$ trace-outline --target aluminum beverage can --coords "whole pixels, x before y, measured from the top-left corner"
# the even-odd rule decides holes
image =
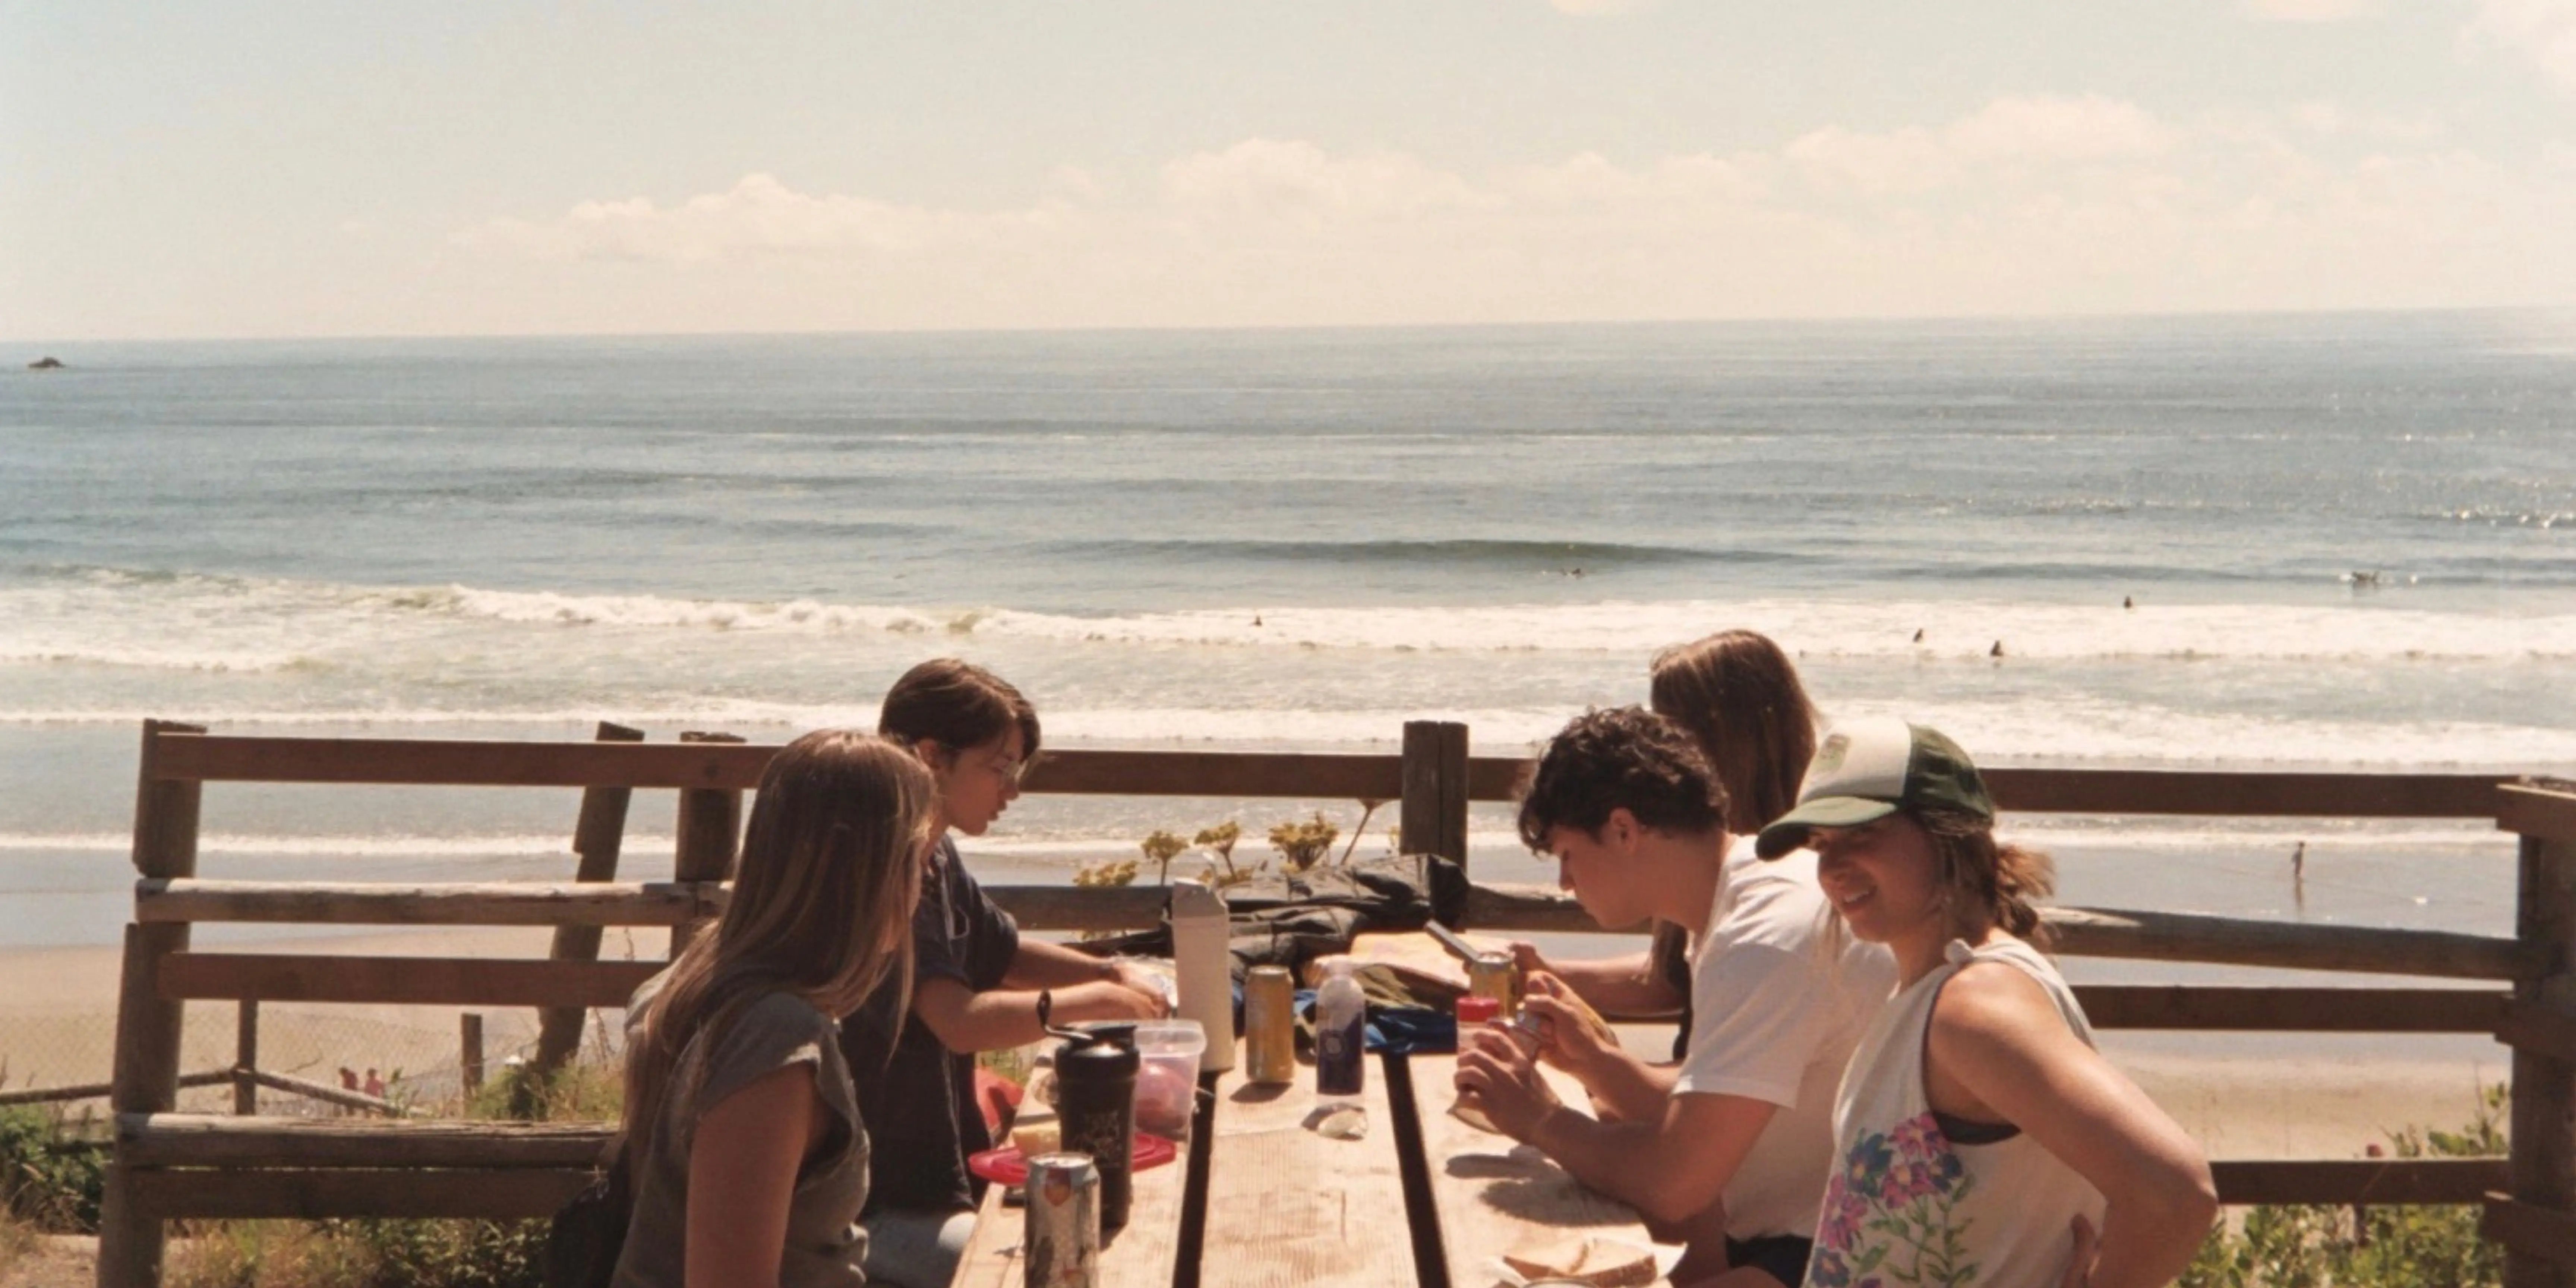
[[[1292,978],[1287,968],[1278,966],[1255,966],[1247,973],[1244,1004],[1247,1081],[1262,1085],[1286,1085],[1294,1082],[1296,1075]]]
[[[1493,998],[1499,1006],[1501,1019],[1510,1020],[1516,1016],[1518,1009],[1518,979],[1513,956],[1507,953],[1492,952],[1480,954],[1465,965],[1470,995]]]
[[[1096,1288],[1101,1237],[1101,1180],[1089,1154],[1061,1152],[1039,1155],[1027,1161],[1024,1255],[1024,1288]]]

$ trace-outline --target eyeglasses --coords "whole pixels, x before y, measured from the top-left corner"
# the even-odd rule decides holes
[[[1021,784],[1029,770],[1029,763],[1024,760],[1014,760],[1004,756],[996,755],[984,760],[984,767],[997,776],[1005,785],[1016,788]]]

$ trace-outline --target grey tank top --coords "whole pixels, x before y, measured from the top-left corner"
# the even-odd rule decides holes
[[[840,1051],[837,1023],[795,995],[772,992],[747,1005],[710,1051],[702,1034],[684,1050],[674,1077],[672,1093],[645,1154],[629,1160],[637,1207],[613,1278],[613,1288],[684,1288],[690,1148],[703,1113],[760,1077],[786,1066],[808,1064],[829,1118],[819,1151],[800,1166],[790,1205],[780,1277],[782,1288],[852,1288],[864,1282],[865,1234],[855,1222],[866,1197],[869,1144],[856,1107],[853,1079]],[[662,984],[658,976],[639,990],[629,1014],[641,1016],[643,1002]]]

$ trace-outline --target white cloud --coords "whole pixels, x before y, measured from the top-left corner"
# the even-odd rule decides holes
[[[2542,74],[2563,90],[2576,94],[2576,0],[2481,0],[2479,11],[2462,35],[2469,45],[2498,48],[2529,60]]]
[[[1336,151],[1305,140],[1257,138],[1168,160],[1139,184],[1062,171],[1026,204],[989,210],[930,207],[797,189],[767,174],[669,205],[640,199],[583,203],[553,218],[493,220],[456,238],[512,295],[489,329],[809,329],[950,326],[1234,325],[1680,317],[2431,306],[2576,301],[2576,246],[2556,231],[2576,224],[2576,160],[2505,166],[2465,151],[2383,136],[2324,104],[2278,116],[2174,122],[2106,97],[2003,97],[1948,123],[1868,132],[1825,126],[1770,149],[1619,162],[1597,154],[1470,174],[1397,151]]]
[[[695,264],[766,255],[801,256],[921,251],[957,241],[1038,234],[1063,221],[1068,207],[1054,198],[1029,210],[997,215],[934,210],[842,195],[812,196],[793,190],[769,174],[753,172],[726,191],[699,195],[665,210],[646,198],[583,202],[552,222],[497,220],[459,236],[464,246],[506,249],[536,259],[611,259]],[[1058,188],[1068,186],[1060,172]]]
[[[2263,21],[2312,23],[2341,21],[2361,15],[2371,7],[2368,0],[2244,0],[2243,7],[2248,15]]]
[[[2077,97],[2010,97],[1997,99],[1975,113],[1952,124],[1943,132],[1946,144],[1964,158],[1974,160],[2031,160],[2086,161],[2157,155],[2173,145],[2174,132],[2140,107],[2096,95]]]
[[[1458,176],[1434,171],[1411,156],[1383,151],[1338,158],[1309,142],[1249,139],[1218,153],[1201,154],[1173,161],[1163,168],[1162,191],[1176,212],[1201,221],[1318,221],[1406,219],[1441,209],[1479,205],[1491,201]]]
[[[2082,97],[2021,96],[2000,98],[1940,129],[1909,127],[1878,133],[1854,132],[1837,126],[1816,130],[1787,144],[1783,155],[1815,183],[1845,186],[1867,195],[1924,193],[1972,178],[1980,168],[2007,165],[2096,162],[2157,155],[2172,146],[2176,132],[2133,104],[2090,95]]]

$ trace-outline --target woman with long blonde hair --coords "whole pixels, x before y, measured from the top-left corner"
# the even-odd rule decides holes
[[[868,734],[828,729],[805,735],[778,752],[761,779],[725,912],[630,1003],[624,1138],[636,1206],[613,1280],[621,1288],[847,1285],[859,1283],[866,1238],[855,1223],[867,1192],[869,1144],[835,1022],[882,985],[907,989],[911,920],[938,813],[932,775],[910,751]]]

